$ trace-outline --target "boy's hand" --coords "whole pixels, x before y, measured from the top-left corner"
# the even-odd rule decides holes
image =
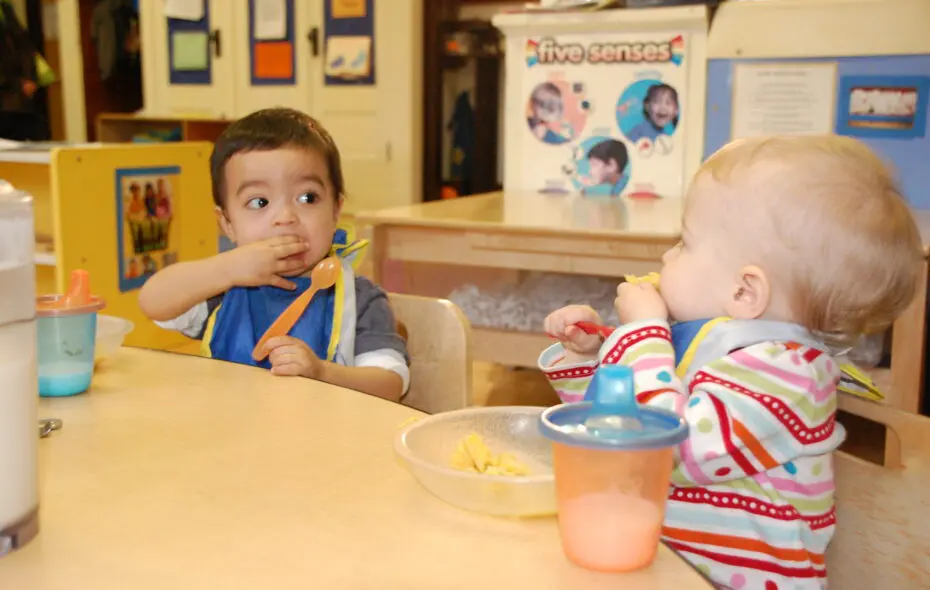
[[[296,285],[281,276],[299,272],[307,266],[303,255],[309,248],[309,244],[295,236],[282,236],[241,246],[220,255],[224,263],[224,269],[233,286],[259,286],[270,285],[289,290],[296,290]]]
[[[653,285],[649,283],[634,283],[624,282],[617,287],[617,296],[615,300],[615,307],[622,324],[643,320],[668,320],[667,304]]]
[[[285,376],[300,376],[313,379],[319,379],[323,369],[324,363],[310,348],[305,342],[289,336],[280,336],[268,340],[263,349],[267,353],[272,366],[271,370],[274,375]]]
[[[596,355],[603,341],[600,336],[587,334],[574,324],[580,321],[586,321],[596,323],[601,323],[601,319],[595,310],[588,306],[576,305],[570,305],[562,308],[550,314],[545,320],[544,325],[546,333],[560,341],[566,350],[580,355],[589,356]]]

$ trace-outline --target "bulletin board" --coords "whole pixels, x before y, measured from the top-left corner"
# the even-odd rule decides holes
[[[374,0],[324,0],[324,41],[325,85],[348,85],[371,86],[375,84],[375,63]]]
[[[249,0],[249,27],[250,71],[251,85],[256,86],[287,86],[296,84],[296,73],[294,0]],[[256,12],[263,9],[269,11],[264,14]]]
[[[148,274],[173,263],[207,258],[217,253],[217,236],[209,170],[210,142],[183,142],[170,144],[109,144],[102,146],[70,147],[53,150],[51,160],[51,201],[56,220],[53,242],[55,246],[55,283],[61,293],[72,270],[81,268],[89,272],[94,293],[107,300],[106,313],[128,319],[136,325],[134,331],[126,337],[126,345],[175,350],[188,342],[180,333],[160,329],[140,311],[137,288]],[[139,185],[140,204],[133,205],[133,184]]]
[[[689,103],[687,33],[675,30],[650,32],[597,32],[526,38],[517,99],[521,108],[521,153],[516,184],[527,190],[546,192],[579,192],[585,195],[615,197],[622,195],[680,196],[684,182],[684,153],[679,126]]]
[[[167,17],[167,39],[169,54],[169,84],[200,85],[212,85],[212,54],[210,46],[210,24],[209,1],[203,0],[202,18],[196,21]]]

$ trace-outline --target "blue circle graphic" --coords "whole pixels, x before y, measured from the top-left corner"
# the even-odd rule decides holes
[[[593,136],[582,141],[573,152],[574,170],[572,181],[576,189],[587,195],[610,196],[619,196],[629,181],[631,173],[631,165],[628,148],[622,140],[606,136]]]
[[[667,84],[655,79],[645,79],[634,82],[625,89],[618,100],[616,108],[616,118],[619,129],[628,140],[635,144],[644,139],[654,142],[659,135],[673,135],[679,122],[680,110],[677,90]]]

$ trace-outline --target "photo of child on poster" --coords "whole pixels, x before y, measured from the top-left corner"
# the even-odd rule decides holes
[[[174,182],[180,170],[176,168],[154,169],[117,170],[118,223],[120,227],[119,262],[120,289],[126,291],[141,287],[147,277],[159,270],[158,260],[162,260],[162,266],[178,258],[172,248],[171,231],[174,219]]]
[[[574,173],[573,182],[578,190],[589,196],[620,196],[629,181],[631,170],[630,160],[627,148],[623,141],[605,136],[595,136],[585,140],[576,148],[574,156]]]
[[[678,93],[676,89],[670,85],[654,79],[643,79],[635,82],[625,89],[617,102],[617,124],[624,136],[632,143],[638,145],[643,142],[653,146],[660,137],[673,135],[678,125],[680,112]]]
[[[527,104],[527,125],[534,136],[545,144],[560,145],[573,140],[581,134],[585,126],[589,103],[583,99],[584,87],[580,84],[571,85],[563,80],[555,79],[538,84],[533,90]]]

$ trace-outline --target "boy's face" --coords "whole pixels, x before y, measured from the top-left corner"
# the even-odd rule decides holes
[[[614,184],[619,180],[620,172],[616,161],[611,158],[606,161],[596,158],[589,158],[588,162],[589,166],[589,174],[596,184],[601,184],[605,183]]]
[[[664,127],[672,122],[678,115],[678,107],[669,91],[658,92],[656,97],[648,103],[647,108],[652,122],[659,127]]]
[[[225,167],[225,210],[217,212],[221,227],[229,238],[239,246],[283,236],[297,236],[311,246],[303,256],[305,267],[294,276],[310,271],[329,252],[342,204],[341,199],[335,194],[323,157],[312,150],[296,147],[285,147],[274,150],[243,152],[231,157]]]

